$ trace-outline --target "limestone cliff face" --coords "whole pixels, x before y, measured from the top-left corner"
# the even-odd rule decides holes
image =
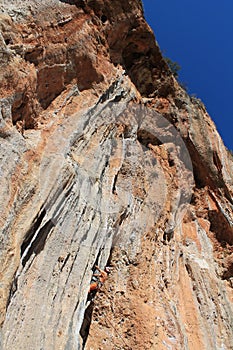
[[[57,1],[3,0],[0,5],[0,120],[1,202],[0,307],[1,323],[0,344],[2,350],[141,349],[213,349],[220,350],[233,349],[233,315],[232,311],[233,265],[233,162],[201,100],[189,97],[176,81],[163,59],[153,34],[144,19],[141,0]],[[95,264],[103,268],[108,264],[113,268],[107,281],[93,299],[87,294]]]

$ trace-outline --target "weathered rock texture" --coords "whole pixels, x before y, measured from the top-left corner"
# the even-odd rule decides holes
[[[175,80],[162,56],[153,34],[144,19],[141,0],[34,1],[2,0],[0,6],[0,99],[1,218],[1,271],[0,298],[1,329],[0,344],[2,350],[145,349],[213,349],[220,350],[233,349],[232,289],[233,285],[233,162],[203,104],[197,99],[190,98]],[[95,263],[103,268],[107,263],[114,268],[107,282],[91,301],[88,289]]]

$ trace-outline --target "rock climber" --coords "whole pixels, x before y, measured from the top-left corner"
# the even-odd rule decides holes
[[[89,289],[89,293],[99,290],[104,283],[107,280],[108,276],[109,272],[110,274],[111,269],[110,267],[106,267],[105,270],[101,270],[96,264],[95,269],[100,273],[94,273],[93,276]]]

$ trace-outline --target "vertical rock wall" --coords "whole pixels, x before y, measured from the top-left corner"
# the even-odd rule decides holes
[[[2,349],[47,350],[96,349],[232,349],[233,223],[232,208],[233,162],[204,106],[200,100],[189,97],[177,83],[163,59],[153,34],[143,18],[141,1],[34,1],[2,1],[0,8],[0,104],[1,217],[0,292],[1,330],[0,343]],[[107,264],[113,268],[107,281],[93,298],[87,293],[96,263],[103,269]]]

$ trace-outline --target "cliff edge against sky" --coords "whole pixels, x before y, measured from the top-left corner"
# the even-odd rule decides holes
[[[35,1],[3,1],[0,5],[0,132],[1,187],[0,220],[1,225],[0,344],[3,350],[150,349],[224,350],[233,349],[233,318],[232,309],[233,293],[233,157],[225,147],[205,107],[199,99],[192,98],[180,87],[163,58],[153,33],[145,21],[141,0]],[[93,299],[88,292],[95,264],[103,268],[108,264],[112,269],[108,279]]]

